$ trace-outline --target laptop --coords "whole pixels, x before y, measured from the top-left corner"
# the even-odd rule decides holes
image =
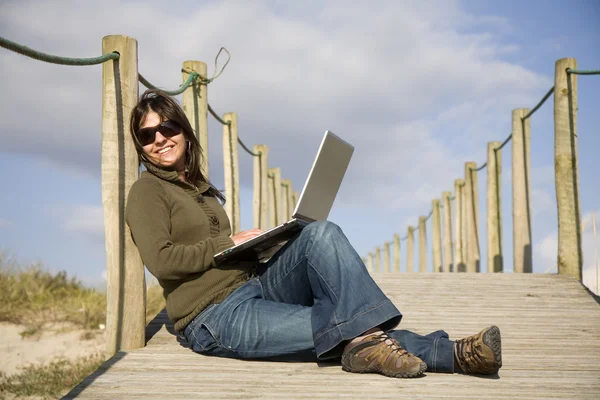
[[[354,147],[330,131],[326,131],[321,142],[319,149],[295,208],[291,220],[269,230],[251,239],[227,249],[215,255],[214,259],[218,263],[228,260],[248,260],[265,261],[269,258],[290,239],[311,222],[327,219],[353,153]]]

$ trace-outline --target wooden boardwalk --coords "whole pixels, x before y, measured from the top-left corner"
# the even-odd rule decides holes
[[[600,399],[600,304],[577,280],[565,276],[532,274],[406,274],[376,273],[373,277],[404,314],[400,328],[413,330],[423,334],[442,328],[454,339],[477,332],[486,325],[497,324],[502,332],[503,366],[498,376],[486,377],[429,373],[418,379],[394,379],[371,374],[365,375],[345,373],[337,363],[294,363],[247,361],[214,358],[195,354],[174,336],[164,317],[159,317],[148,327],[149,341],[145,348],[117,354],[68,394],[65,398],[96,399],[179,399],[212,398],[235,399],[293,398],[458,399]]]

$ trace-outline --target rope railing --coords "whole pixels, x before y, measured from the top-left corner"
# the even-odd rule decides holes
[[[521,118],[522,121],[525,121],[527,119],[537,111],[553,93],[554,91],[554,86],[552,86],[548,91],[546,94],[530,112]]]
[[[535,106],[525,115],[521,119],[522,124],[541,108],[543,105],[555,91],[555,87],[553,85]],[[578,70],[570,68],[566,70],[567,74],[582,75],[600,75],[600,70]],[[501,150],[507,143],[511,141],[513,137],[512,131],[505,140],[497,147],[493,149],[495,153]],[[569,106],[568,114],[569,112],[570,131],[574,132],[573,121],[573,110],[571,106]],[[476,168],[471,167],[469,170],[470,173],[474,172],[478,172],[488,167],[488,163],[487,161],[480,166]],[[571,80],[567,78],[567,85],[569,96],[569,101],[572,105],[572,101],[570,98],[572,90]],[[426,222],[431,218],[433,211],[432,209],[429,214],[425,219]],[[404,241],[408,239],[408,234],[399,239],[400,241]],[[419,228],[418,224],[413,230],[413,232],[417,232]],[[440,209],[443,209],[443,204],[439,204]],[[451,201],[455,199],[455,195],[450,198]]]
[[[149,89],[157,89],[169,95],[173,96],[181,94],[195,82],[201,76],[195,72],[191,72],[188,77],[186,81],[177,89],[173,90],[169,90],[161,89],[152,84],[139,73],[138,74],[138,78],[140,82]]]
[[[2,37],[0,37],[0,46],[7,49],[30,58],[49,63],[62,65],[77,66],[88,66],[100,64],[110,60],[118,60],[120,56],[117,52],[108,53],[98,57],[84,58],[75,58],[58,56],[45,53],[35,50]]]
[[[532,110],[520,119],[522,122],[531,117],[547,100],[554,92],[554,87],[553,85],[544,96]],[[512,138],[512,132],[498,148],[494,149],[494,151],[498,151],[502,149]],[[486,161],[484,164],[477,168],[471,168],[472,171],[477,172],[483,170],[488,166]]]
[[[223,125],[231,125],[231,122],[229,121],[225,121],[221,118],[218,115],[208,103],[207,106],[208,110],[215,119]]]
[[[585,75],[598,75],[600,74],[600,70],[576,70],[568,68],[567,71],[568,74]]]

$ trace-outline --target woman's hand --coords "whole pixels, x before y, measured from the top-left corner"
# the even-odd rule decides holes
[[[235,244],[236,245],[251,239],[263,233],[263,231],[257,228],[256,228],[248,230],[239,232],[231,237]]]

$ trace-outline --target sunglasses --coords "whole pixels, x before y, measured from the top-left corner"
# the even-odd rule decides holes
[[[137,131],[136,135],[141,145],[144,146],[148,145],[154,142],[156,133],[158,131],[166,138],[170,138],[179,134],[183,131],[181,127],[176,121],[167,120],[156,126],[142,128]]]

